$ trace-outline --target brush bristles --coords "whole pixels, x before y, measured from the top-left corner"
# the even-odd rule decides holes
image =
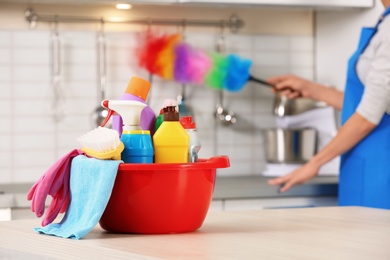
[[[120,144],[120,140],[119,135],[116,130],[106,128],[98,126],[99,127],[81,136],[77,139],[83,148],[91,149],[97,152],[108,152],[116,149]]]

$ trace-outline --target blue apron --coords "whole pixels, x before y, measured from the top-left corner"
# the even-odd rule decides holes
[[[374,130],[353,148],[341,156],[339,183],[339,206],[361,206],[390,209],[390,115],[386,113]],[[343,124],[352,116],[360,102],[364,91],[364,86],[357,76],[356,69],[356,65],[359,57],[363,52],[376,32],[379,24],[386,15],[390,13],[390,7],[384,13],[374,28],[363,28],[357,51],[353,54],[348,63],[348,71],[341,117],[341,123]]]

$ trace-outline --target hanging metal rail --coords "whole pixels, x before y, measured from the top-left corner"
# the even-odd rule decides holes
[[[31,28],[35,28],[38,22],[45,22],[68,23],[102,23],[100,22],[109,23],[122,23],[133,24],[156,25],[175,26],[179,26],[186,25],[184,26],[207,27],[220,27],[229,28],[232,32],[236,32],[240,28],[244,26],[244,21],[239,18],[235,15],[232,15],[229,20],[205,20],[183,19],[154,19],[150,18],[142,19],[138,19],[119,21],[114,21],[106,20],[103,18],[83,17],[79,16],[69,16],[47,15],[37,15],[32,8],[28,8],[25,12],[25,18],[29,23]]]

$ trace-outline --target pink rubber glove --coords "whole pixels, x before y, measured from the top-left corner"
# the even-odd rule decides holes
[[[62,157],[46,171],[32,187],[27,195],[27,199],[32,201],[31,208],[37,217],[41,217],[45,211],[45,202],[48,195],[52,195],[52,201],[51,201],[45,216],[42,222],[42,227],[52,222],[57,217],[59,213],[64,213],[66,210],[69,203],[69,183],[71,162],[74,157],[83,153],[81,150],[75,149]]]
[[[46,212],[45,216],[42,221],[42,226],[45,226],[49,224],[55,220],[59,213],[63,213],[66,211],[69,201],[70,195],[69,184],[70,174],[69,174],[70,171],[71,159],[66,170],[68,173],[64,174],[63,173],[63,177],[62,181],[63,185],[57,190],[55,191],[53,190],[54,193],[50,193],[53,191],[50,191],[49,195],[52,195],[52,200]],[[59,181],[55,183],[62,183],[60,179]]]

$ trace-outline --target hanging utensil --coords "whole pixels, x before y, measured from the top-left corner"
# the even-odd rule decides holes
[[[229,111],[225,108],[223,104],[224,100],[224,91],[225,90],[222,89],[218,90],[218,99],[215,114],[216,119],[224,125],[231,125],[236,123],[237,121],[235,114],[231,111]],[[226,51],[226,45],[224,35],[224,27],[222,24],[221,27],[220,32],[217,39],[216,47],[216,51],[221,54],[224,54]]]
[[[53,99],[51,109],[52,118],[56,122],[61,121],[64,115],[63,106],[63,97],[61,89],[61,49],[60,39],[58,29],[58,22],[56,21],[53,28],[51,38],[52,73],[52,77]]]
[[[187,116],[192,116],[194,119],[194,115],[192,109],[186,102],[186,84],[182,83],[180,87],[181,87],[181,94],[177,96],[178,105],[180,117]]]
[[[93,121],[95,126],[101,126],[104,121],[107,115],[107,110],[100,105],[101,101],[105,99],[106,91],[106,45],[104,31],[104,21],[102,18],[100,30],[97,37],[97,63],[98,85],[98,104],[99,104],[96,108],[93,113]]]
[[[185,83],[181,83],[180,88],[181,92],[177,97],[178,106],[180,117],[187,116],[192,116],[194,121],[194,115],[192,109],[186,102],[186,85]],[[185,32],[186,30],[186,21],[187,20],[183,19],[182,24],[182,30],[181,35],[182,33],[182,39],[184,43],[186,38]]]
[[[236,117],[234,113],[235,112],[229,111],[223,107],[224,94],[223,90],[219,90],[218,92],[219,102],[217,106],[215,114],[217,119],[223,124],[226,125],[231,125],[236,123],[237,121]]]

